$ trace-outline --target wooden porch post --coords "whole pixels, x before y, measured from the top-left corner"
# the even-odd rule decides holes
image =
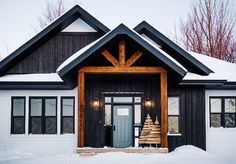
[[[84,117],[85,100],[83,99],[85,98],[84,95],[85,94],[84,91],[85,82],[84,81],[84,72],[79,71],[78,74],[78,147],[84,147]]]
[[[167,114],[167,73],[168,72],[165,71],[161,72],[160,77],[161,84],[160,89],[161,105],[161,141],[162,139],[161,146],[163,148],[168,148],[167,130],[168,123]]]

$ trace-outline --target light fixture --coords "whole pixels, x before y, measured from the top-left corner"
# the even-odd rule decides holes
[[[151,99],[149,98],[148,97],[145,101],[145,106],[148,108],[150,108],[152,104],[151,103]]]
[[[93,106],[94,108],[98,108],[99,106],[99,99],[98,98],[94,98],[93,101]]]

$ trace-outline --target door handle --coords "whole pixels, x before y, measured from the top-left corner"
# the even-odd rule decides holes
[[[113,131],[115,131],[115,126],[113,126]]]

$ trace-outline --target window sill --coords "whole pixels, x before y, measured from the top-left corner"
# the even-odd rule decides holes
[[[182,134],[180,133],[173,134],[169,133],[167,133],[167,136],[182,136]]]

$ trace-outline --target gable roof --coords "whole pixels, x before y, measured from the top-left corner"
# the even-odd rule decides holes
[[[61,31],[77,19],[80,18],[85,22],[88,24],[98,32],[102,34],[102,35],[110,31],[109,29],[95,18],[82,8],[80,6],[76,5],[49,25],[36,35],[4,59],[0,62],[0,75],[2,75],[8,70],[12,67],[18,62],[23,59],[28,55],[35,49],[37,48],[52,37],[57,33]]]
[[[145,21],[143,21],[134,28],[134,30],[140,34],[144,34],[159,45],[160,45],[163,50],[165,51],[169,51],[168,54],[170,55],[183,65],[188,71],[202,75],[208,75],[213,72],[213,71],[199,61],[197,60],[193,57],[186,51],[169,39],[153,27]]]
[[[113,30],[108,33],[98,40],[92,43],[84,48],[80,50],[69,58],[60,66],[59,67],[58,72],[57,72],[63,79],[69,75],[71,75],[71,72],[76,71],[80,68],[81,63],[87,58],[107,43],[112,39],[119,35],[125,35],[127,36],[136,42],[152,54],[165,66],[170,68],[175,72],[181,77],[183,78],[184,77],[186,73],[185,69],[184,69],[177,64],[160,51],[154,47],[149,43],[145,40],[138,34],[134,31],[130,29],[123,24],[121,24]]]

